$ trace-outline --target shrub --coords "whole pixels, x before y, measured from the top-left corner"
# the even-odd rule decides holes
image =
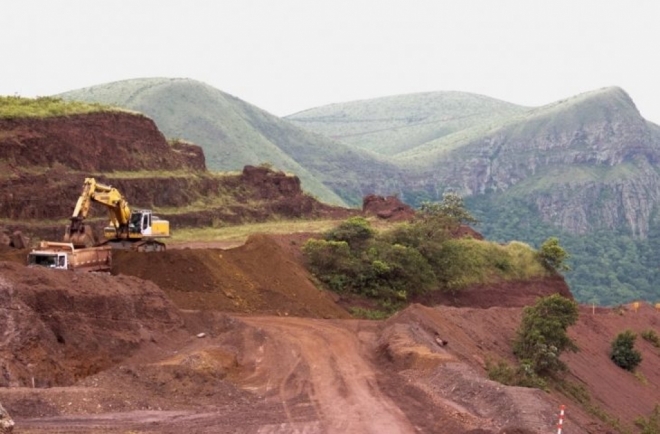
[[[577,351],[577,347],[566,333],[568,327],[576,322],[578,317],[578,307],[577,303],[557,294],[538,299],[534,306],[526,307],[523,312],[523,317],[514,342],[514,353],[522,363],[528,363],[533,371],[538,375],[543,376],[555,374],[565,369],[564,364],[558,359],[562,352],[566,350]]]
[[[379,287],[388,288],[401,294],[421,294],[437,285],[437,279],[431,266],[419,251],[413,248],[397,244],[380,243],[375,244],[367,253],[371,260],[371,266],[374,272]]]
[[[660,338],[656,332],[653,330],[649,329],[641,332],[640,334],[643,339],[652,344],[655,348],[660,348]]]
[[[648,419],[640,417],[635,420],[635,425],[641,429],[640,434],[660,434],[660,405],[656,404],[651,414]]]
[[[529,364],[522,364],[515,369],[504,361],[500,361],[495,365],[488,359],[486,366],[489,379],[505,385],[536,388],[547,390],[547,384],[545,380],[537,375],[531,368]]]
[[[419,212],[430,216],[441,216],[450,220],[455,224],[475,224],[479,222],[467,209],[464,204],[463,198],[455,193],[443,193],[443,199],[441,203],[423,202],[421,205]]]
[[[315,274],[320,280],[328,285],[332,290],[340,292],[346,289],[352,278],[352,276],[358,273],[357,269],[359,265],[352,256],[348,244],[344,241],[328,241],[324,240],[310,239],[303,245],[302,250],[311,272]]]
[[[641,353],[634,348],[634,344],[636,339],[636,334],[629,330],[623,332],[618,334],[611,345],[610,359],[618,366],[629,371],[632,371],[641,363],[642,359]]]

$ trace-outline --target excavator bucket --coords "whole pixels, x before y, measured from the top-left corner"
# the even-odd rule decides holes
[[[67,226],[63,241],[67,243],[71,243],[77,248],[81,248],[92,247],[96,245],[96,241],[94,235],[93,230],[89,225],[82,224],[78,230],[71,230],[71,227]]]

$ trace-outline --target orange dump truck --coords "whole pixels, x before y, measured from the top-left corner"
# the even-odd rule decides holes
[[[103,246],[84,248],[75,248],[72,243],[54,242],[42,241],[39,247],[31,251],[28,255],[28,266],[40,266],[57,269],[61,269],[79,271],[93,271],[110,272],[112,264],[112,255],[110,246]]]

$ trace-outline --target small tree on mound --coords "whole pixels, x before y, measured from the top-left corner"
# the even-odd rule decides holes
[[[611,345],[610,357],[613,362],[618,366],[629,371],[633,371],[642,362],[642,357],[640,352],[634,349],[634,345],[636,338],[636,334],[629,330],[618,334]]]
[[[560,246],[559,241],[556,237],[550,237],[542,244],[538,252],[539,258],[544,266],[549,269],[559,271],[567,271],[571,269],[565,262],[569,256],[567,252]]]
[[[577,303],[558,294],[554,294],[539,299],[534,306],[526,307],[523,312],[523,317],[514,342],[514,353],[522,363],[528,365],[537,375],[546,376],[554,374],[565,369],[564,365],[558,358],[564,350],[577,351],[577,347],[567,334],[567,328],[578,320],[578,307]]]

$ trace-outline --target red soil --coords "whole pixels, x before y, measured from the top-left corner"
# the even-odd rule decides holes
[[[660,314],[647,305],[637,311],[582,308],[579,322],[569,332],[582,351],[561,356],[568,366],[567,378],[591,396],[591,415],[576,401],[558,393],[504,386],[487,379],[485,366],[489,360],[515,362],[510,348],[525,305],[550,292],[571,295],[561,277],[528,282],[511,282],[471,288],[455,296],[439,296],[417,300],[435,307],[414,304],[386,321],[351,320],[332,295],[318,289],[299,261],[303,235],[274,237],[257,235],[240,247],[227,250],[203,248],[144,254],[116,253],[113,275],[26,268],[23,264],[27,252],[0,246],[0,326],[0,401],[16,421],[15,433],[422,433],[521,434],[554,432],[560,403],[568,406],[564,432],[601,434],[613,431],[592,415],[595,411],[615,417],[634,433],[633,419],[648,415],[660,398],[660,350],[638,339],[643,359],[636,376],[614,366],[607,356],[611,340],[624,329],[657,331]],[[136,204],[179,208],[222,189],[239,191],[244,202],[263,201],[264,209],[209,210],[177,216],[179,225],[207,225],[216,219],[265,218],[274,213],[282,215],[350,215],[353,211],[325,207],[302,195],[298,179],[254,167],[222,182],[204,175],[199,153],[194,145],[168,145],[149,119],[121,112],[39,120],[0,120],[0,217],[20,222],[63,217],[75,201],[82,173],[119,170],[168,170],[186,166],[200,175],[183,179],[144,178],[123,180],[120,189]],[[376,216],[407,216],[409,212],[394,201],[374,199]],[[50,237],[59,240],[61,227]]]
[[[532,301],[526,285],[519,284],[490,288],[473,288],[458,304],[485,300],[489,308],[412,306],[386,321],[349,320],[330,295],[316,289],[300,263],[299,247],[305,235],[269,237],[258,234],[241,247],[230,249],[186,249],[146,254],[118,253],[114,276],[31,269],[15,263],[1,262],[0,280],[2,349],[4,388],[0,388],[0,400],[14,418],[19,432],[207,432],[296,432],[326,433],[355,432],[548,433],[553,429],[559,404],[567,404],[566,433],[605,433],[609,429],[570,399],[532,389],[506,387],[486,379],[485,367],[488,360],[514,362],[510,347],[522,313],[519,305]],[[629,327],[637,332],[657,327],[659,313],[647,306],[636,312],[599,309],[594,316],[585,307],[578,324],[569,331],[582,351],[562,357],[569,366],[568,380],[584,386],[594,404],[629,426],[636,417],[649,414],[660,395],[657,385],[658,350],[646,342],[638,342],[644,358],[639,371],[647,384],[610,363],[607,350],[616,333]],[[535,283],[533,296],[566,291],[562,278]],[[441,347],[436,342],[438,336],[449,343]]]

